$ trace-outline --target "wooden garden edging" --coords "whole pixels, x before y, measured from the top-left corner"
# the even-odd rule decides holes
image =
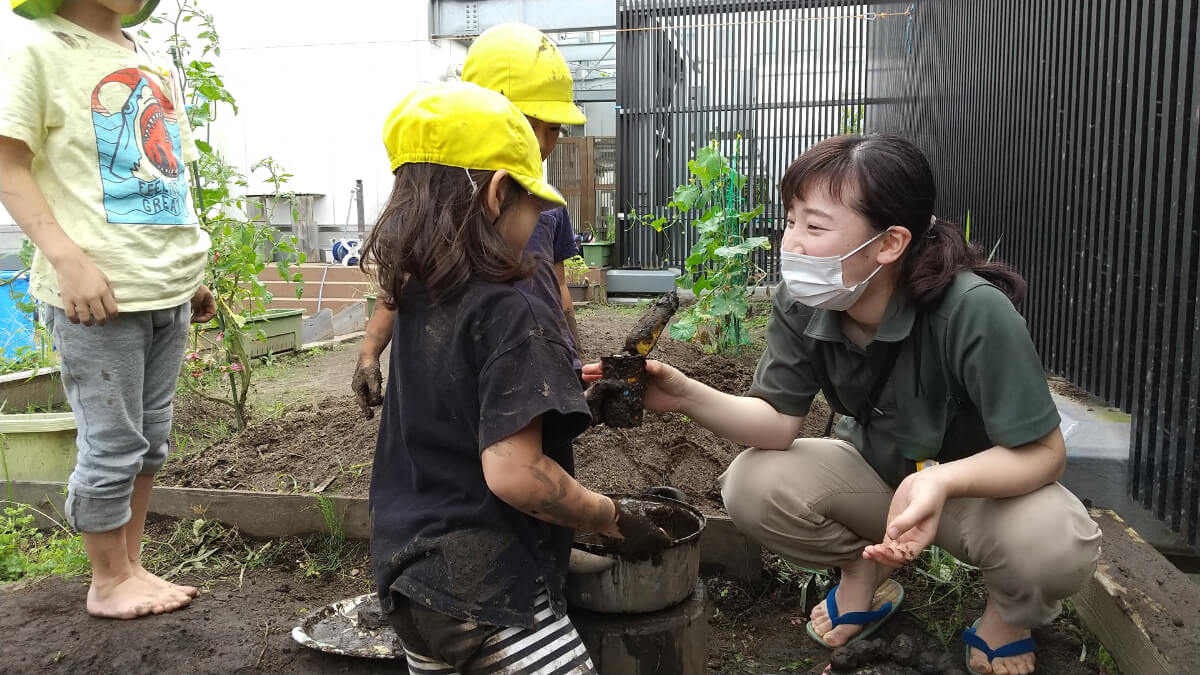
[[[235,527],[245,535],[272,538],[309,535],[326,531],[317,503],[317,494],[285,494],[235,490],[220,490],[155,486],[152,493],[149,513],[180,519],[206,518]],[[718,573],[749,584],[761,579],[761,547],[736,529],[729,517],[708,515],[708,525],[701,539],[701,564],[705,572]],[[51,513],[62,513],[65,485],[57,482],[15,481],[11,484],[14,500]],[[347,538],[368,539],[370,534],[368,500],[364,498],[328,495],[342,519],[343,528]],[[38,527],[46,527],[52,524],[38,517]],[[7,492],[0,482],[0,496]]]
[[[1186,576],[1147,543],[1113,511],[1092,509],[1091,514],[1103,531],[1102,553],[1097,569],[1089,583],[1074,598],[1074,604],[1083,622],[1110,652],[1123,673],[1141,675],[1200,673],[1200,589],[1191,583]]]

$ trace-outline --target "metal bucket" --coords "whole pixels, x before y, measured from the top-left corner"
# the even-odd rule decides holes
[[[700,562],[700,537],[706,523],[704,515],[691,505],[672,499],[646,495],[612,495],[613,498],[636,503],[651,520],[664,529],[673,541],[671,546],[657,555],[639,561],[616,556],[594,534],[576,539],[574,547],[592,554],[611,559],[613,563],[605,569],[583,573],[571,572],[567,578],[566,593],[569,604],[582,609],[603,613],[630,614],[654,612],[681,603],[691,595],[697,582]]]

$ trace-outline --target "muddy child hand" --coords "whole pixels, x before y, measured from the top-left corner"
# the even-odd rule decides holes
[[[623,500],[617,499],[614,503],[617,515],[616,525],[620,538],[612,538],[611,546],[620,555],[628,557],[643,557],[656,555],[674,544],[670,536],[643,513],[631,508]]]
[[[366,419],[372,419],[374,415],[373,407],[381,405],[383,401],[382,390],[382,378],[380,369],[377,361],[365,361],[360,360],[356,365],[351,384],[356,400]]]

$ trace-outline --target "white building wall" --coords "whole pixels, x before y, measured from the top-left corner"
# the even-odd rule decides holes
[[[428,41],[429,0],[361,0],[332,4],[324,0],[201,0],[200,7],[213,15],[221,41],[222,55],[210,58],[240,107],[237,117],[224,106],[205,136],[248,176],[251,164],[270,155],[293,175],[288,190],[326,195],[315,204],[315,218],[319,224],[331,225],[357,221],[350,196],[356,179],[363,179],[366,220],[369,225],[388,197],[392,180],[381,139],[382,122],[397,102],[416,85],[443,80],[463,62],[467,46],[457,41]],[[23,20],[0,10],[0,43],[6,42],[23,29]],[[165,45],[166,25],[147,25],[155,47]],[[259,176],[251,176],[249,192],[270,192]],[[0,210],[0,250],[6,248],[2,226],[13,222],[9,215]]]

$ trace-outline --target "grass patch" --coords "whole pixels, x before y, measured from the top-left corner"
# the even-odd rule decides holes
[[[246,572],[270,565],[276,561],[281,552],[276,542],[270,541],[260,544],[251,544],[244,540],[237,529],[202,517],[194,520],[175,521],[173,530],[162,540],[147,538],[143,541],[142,562],[146,569],[166,580],[176,579],[184,575],[199,576],[209,579],[238,577],[240,586]]]
[[[945,649],[957,643],[963,626],[970,625],[965,608],[967,599],[982,598],[987,594],[977,568],[960,561],[948,552],[937,546],[929,546],[912,565],[903,568],[909,573],[904,583],[907,591],[914,591],[906,599],[904,610],[909,613],[924,626],[926,632],[936,637]],[[923,611],[934,606],[950,609],[935,614]]]
[[[590,305],[576,308],[576,314],[579,319],[600,317],[619,316],[637,318],[647,310],[653,301],[652,297],[634,304],[612,303],[605,305]]]
[[[317,506],[327,533],[312,538],[304,544],[302,558],[297,562],[304,577],[323,578],[332,575],[344,574],[352,566],[350,560],[362,555],[360,543],[346,540],[342,516],[337,513],[336,504],[329,497],[317,496]]]
[[[833,585],[832,572],[827,570],[804,568],[781,557],[773,556],[766,565],[766,572],[783,586],[797,588],[800,594],[799,608],[805,609],[824,597]],[[810,592],[813,596],[810,602]]]
[[[4,506],[0,520],[0,582],[6,582],[35,579],[55,575],[70,577],[86,574],[91,570],[81,537],[53,519],[29,506],[10,501],[3,501]],[[34,512],[53,520],[56,526],[48,532],[39,530],[34,526]]]

